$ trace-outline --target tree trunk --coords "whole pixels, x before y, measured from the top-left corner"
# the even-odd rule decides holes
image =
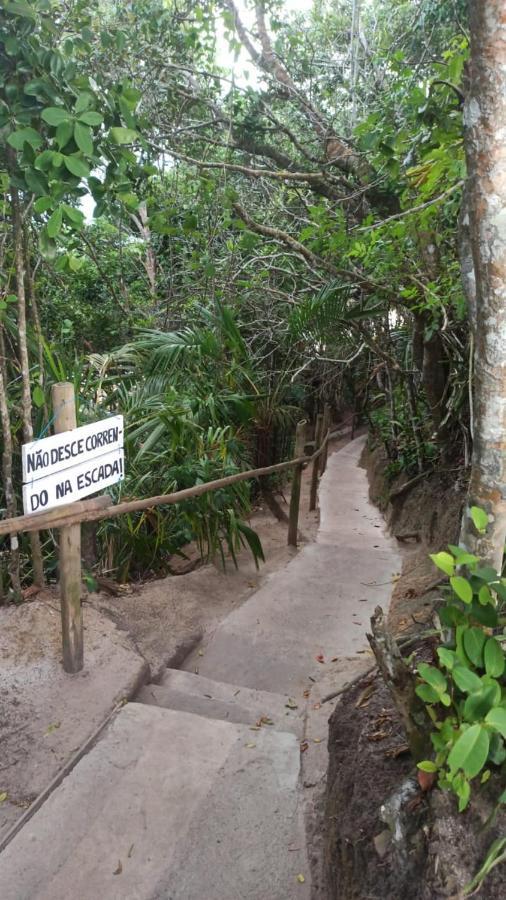
[[[33,441],[33,429],[31,411],[30,371],[27,344],[26,317],[25,274],[23,237],[23,226],[18,191],[16,187],[11,185],[11,194],[13,235],[18,307],[18,340],[22,379],[22,407],[23,437],[25,442]],[[30,536],[33,577],[34,584],[42,587],[44,583],[43,560],[39,532],[32,532]]]
[[[3,334],[0,329],[0,415],[3,445],[2,450],[2,473],[6,512],[6,518],[14,518],[17,514],[17,507],[12,476],[12,461],[13,453],[10,420],[7,399],[7,386],[5,352]],[[11,549],[9,556],[8,567],[11,585],[15,600],[19,600],[21,596],[21,590],[19,560],[19,548],[17,535],[12,535],[10,542]]]
[[[465,106],[465,138],[468,172],[469,228],[476,283],[476,309],[470,320],[474,328],[474,436],[471,479],[467,504],[462,522],[461,543],[499,570],[502,564],[506,531],[506,146],[504,138],[506,123],[506,42],[504,0],[482,0],[469,3],[471,34],[470,87]],[[488,511],[490,522],[485,534],[477,534],[469,516],[469,508],[474,504]]]

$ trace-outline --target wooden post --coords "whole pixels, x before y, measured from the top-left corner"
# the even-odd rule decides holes
[[[316,504],[318,481],[318,476],[320,464],[320,457],[318,457],[313,460],[311,480],[310,499],[309,510],[312,511],[316,509]],[[315,435],[314,452],[318,451],[322,443],[323,421],[323,414],[319,413],[316,418]]]
[[[302,471],[303,465],[301,462],[294,467],[289,513],[288,546],[297,547],[298,525]],[[296,426],[295,449],[294,457],[297,458],[304,455],[305,433],[306,420],[301,420]]]
[[[72,524],[59,529],[59,576],[62,626],[63,666],[66,673],[78,673],[83,667],[83,628],[81,602],[81,524]],[[76,418],[74,388],[70,382],[56,383],[52,388],[52,400],[55,434],[74,429],[76,425]]]
[[[331,421],[331,411],[330,404],[326,403],[324,407],[323,424],[323,429],[322,438],[325,438],[330,427]],[[325,472],[327,464],[328,452],[328,441],[321,455],[321,467],[320,471],[322,475]]]

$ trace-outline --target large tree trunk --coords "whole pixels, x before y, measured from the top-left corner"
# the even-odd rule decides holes
[[[470,316],[474,331],[474,437],[472,469],[468,500],[462,524],[461,542],[499,570],[502,565],[506,527],[506,143],[506,16],[504,0],[469,0],[471,35],[470,87],[465,106],[465,130],[468,176],[470,235],[476,282],[476,309]],[[469,516],[470,505],[480,506],[489,513],[490,520],[486,535],[476,533]]]

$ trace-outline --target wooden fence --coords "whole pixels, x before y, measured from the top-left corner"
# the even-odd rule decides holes
[[[295,440],[295,458],[269,466],[248,470],[169,494],[111,504],[111,498],[106,495],[88,500],[83,500],[43,513],[20,516],[0,521],[0,536],[55,528],[60,529],[60,591],[62,626],[63,665],[66,672],[75,673],[81,670],[84,662],[82,613],[80,601],[81,583],[80,523],[112,518],[127,513],[165,505],[172,505],[247,480],[262,478],[271,474],[294,469],[288,523],[288,545],[296,547],[297,541],[302,471],[304,466],[312,463],[310,509],[315,509],[318,475],[325,471],[330,430],[329,409],[323,415],[318,417],[313,454],[309,456],[304,455],[306,419],[297,424]],[[54,388],[63,387],[55,384]]]

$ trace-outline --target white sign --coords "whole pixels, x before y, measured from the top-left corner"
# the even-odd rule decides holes
[[[124,452],[122,448],[117,448],[100,456],[95,456],[81,463],[33,480],[23,485],[23,504],[25,514],[40,513],[61,505],[68,504],[101,490],[124,479]],[[69,435],[77,432],[68,432]]]
[[[111,451],[123,448],[123,416],[118,415],[65,432],[23,445],[22,454],[23,483],[29,483],[57,472],[58,473]]]

